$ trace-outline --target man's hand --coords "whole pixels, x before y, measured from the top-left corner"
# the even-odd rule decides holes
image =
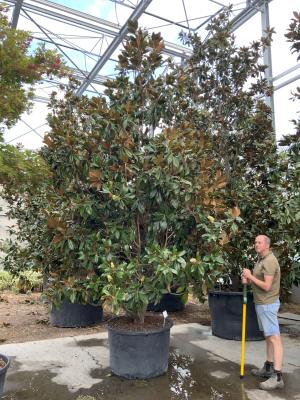
[[[248,280],[251,280],[252,274],[250,270],[246,268],[244,268],[242,273],[242,277]]]
[[[249,274],[250,276],[252,275],[250,270],[248,269],[243,269],[242,276],[241,275],[241,280],[243,285],[248,284],[252,283],[250,282],[252,281],[248,278]],[[248,275],[247,272],[246,273],[245,275],[244,271],[249,271],[248,272]]]

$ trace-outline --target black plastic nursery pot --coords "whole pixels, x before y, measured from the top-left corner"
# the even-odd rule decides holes
[[[209,292],[209,308],[211,316],[212,335],[226,339],[235,340],[241,340],[242,330],[242,316],[243,294],[242,292],[231,292],[214,290]],[[246,340],[251,341],[261,340],[264,339],[263,333],[259,330],[252,293],[248,293],[247,298]]]
[[[185,306],[181,298],[181,296],[175,294],[169,293],[168,293],[164,295],[163,296],[160,302],[156,304],[152,303],[148,303],[147,311],[157,312],[161,312],[165,311],[170,312],[182,311],[183,310]]]
[[[10,365],[10,359],[6,356],[2,354],[0,354],[0,360],[2,360],[5,362],[5,366],[1,368],[0,369],[0,395],[1,397],[4,392],[4,387],[6,375],[8,369]]]
[[[59,309],[53,308],[50,313],[50,321],[51,325],[59,327],[85,327],[94,325],[101,322],[103,317],[103,311],[102,307],[98,305],[86,304],[72,303],[66,299],[62,301],[62,303]]]
[[[165,321],[161,317],[161,327],[157,327],[148,331],[131,331],[123,330],[114,324],[122,317],[118,317],[111,320],[108,324],[108,335],[110,355],[110,367],[113,373],[119,376],[129,379],[147,379],[162,375],[168,370],[168,363],[170,336],[170,330],[174,322],[167,318]]]

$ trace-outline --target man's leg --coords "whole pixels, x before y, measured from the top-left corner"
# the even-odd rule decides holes
[[[264,331],[266,350],[266,360],[263,366],[259,369],[255,368],[251,370],[251,374],[258,377],[265,378],[269,378],[274,372],[274,364],[273,366],[274,359],[273,344],[271,340],[270,341],[270,336],[266,336],[265,333],[264,326],[266,326],[265,310],[265,306],[263,305],[258,305],[256,304],[255,306],[257,317],[258,324],[259,328],[263,333]]]
[[[284,387],[282,376],[283,352],[283,347],[281,337],[279,333],[278,335],[274,335],[266,337],[267,349],[267,357],[273,357],[274,365],[274,371],[271,377],[267,381],[260,383],[259,387],[264,390],[270,390]]]
[[[271,377],[274,372],[274,359],[273,344],[269,337],[265,337],[266,353],[266,360],[263,366],[259,369],[255,368],[251,370],[251,374],[255,376],[263,378],[267,378]]]
[[[270,356],[274,355],[273,356],[273,360],[267,360],[275,362],[274,363],[274,369],[277,371],[282,371],[283,349],[281,337],[280,335],[272,335],[274,336],[269,336],[267,339],[267,343],[269,343],[270,353]]]
[[[265,305],[256,305],[256,310],[258,318],[259,326],[263,328],[266,342],[266,353],[267,359],[264,365],[261,369],[253,371],[254,375],[268,378],[267,381],[260,383],[259,387],[264,390],[270,390],[284,387],[284,383],[282,377],[283,349],[277,315],[279,307],[279,301]]]
[[[266,343],[266,351],[267,361],[272,362],[274,362],[274,353],[273,344],[271,340],[272,335],[267,337],[265,337]]]

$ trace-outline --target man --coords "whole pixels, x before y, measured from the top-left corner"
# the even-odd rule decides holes
[[[270,390],[284,387],[282,375],[283,349],[280,333],[277,315],[280,304],[279,300],[280,280],[280,268],[276,258],[270,249],[270,239],[264,235],[258,235],[255,240],[255,249],[258,255],[258,260],[254,268],[253,273],[248,269],[243,269],[243,282],[251,283],[253,291],[254,301],[260,330],[264,332],[266,343],[266,353],[267,359],[262,368],[250,371],[255,376],[269,378],[265,381],[260,383],[259,388],[265,390]]]

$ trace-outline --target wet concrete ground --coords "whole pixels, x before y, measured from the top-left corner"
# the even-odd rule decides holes
[[[12,356],[12,363],[7,376],[4,399],[9,400],[153,400],[203,400],[260,400],[300,400],[300,341],[283,334],[285,350],[285,371],[284,378],[286,386],[283,390],[265,392],[258,389],[258,380],[250,375],[250,369],[255,366],[260,366],[264,360],[264,341],[246,343],[245,366],[245,378],[240,380],[240,342],[224,340],[211,335],[210,328],[195,324],[174,325],[172,332],[168,372],[163,376],[147,380],[126,380],[110,374],[109,355],[107,344],[107,333],[26,343],[4,345],[0,346],[0,353],[4,353]]]

